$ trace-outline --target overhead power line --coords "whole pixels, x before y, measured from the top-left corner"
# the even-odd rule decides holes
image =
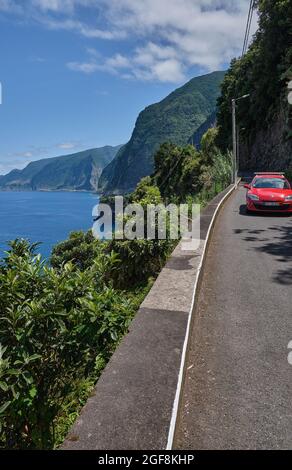
[[[249,41],[250,32],[252,21],[254,8],[255,0],[250,0],[250,3],[248,16],[246,28],[245,33],[243,48],[242,53],[242,57],[246,52],[248,47]]]
[[[248,27],[250,21],[251,11],[253,1],[251,0],[250,1],[248,16],[245,32],[244,42],[242,52],[242,56],[244,55],[246,46],[247,39],[247,35]]]

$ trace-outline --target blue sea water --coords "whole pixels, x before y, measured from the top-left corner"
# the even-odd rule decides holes
[[[57,243],[67,238],[71,231],[80,230],[86,230],[92,228],[92,209],[98,202],[98,195],[90,193],[66,192],[0,192],[0,259],[3,255],[3,251],[7,248],[7,241],[19,238],[24,238],[28,239],[32,242],[42,242],[38,250],[47,259],[50,255],[52,247]]]

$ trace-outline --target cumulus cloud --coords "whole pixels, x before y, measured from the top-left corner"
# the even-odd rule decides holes
[[[80,6],[82,7],[86,7],[94,5],[95,1],[93,0],[31,0],[32,5],[41,9],[45,11],[62,12],[73,12],[76,8]]]
[[[182,81],[186,78],[183,65],[176,57],[174,51],[160,48],[152,43],[142,48],[137,48],[132,56],[128,57],[118,53],[111,57],[102,59],[97,52],[95,57],[91,50],[91,57],[89,61],[83,62],[70,62],[66,64],[68,68],[75,71],[90,74],[99,71],[106,72],[114,75],[118,75],[124,79],[134,79],[146,81],[157,81],[177,83]]]
[[[111,31],[105,30],[87,25],[80,21],[73,19],[57,19],[44,16],[38,17],[38,21],[48,28],[54,30],[61,30],[70,31],[81,35],[87,38],[92,39],[100,39],[109,40],[121,38],[124,36],[124,32],[115,31]]]
[[[116,28],[127,31],[127,34],[137,35],[141,37],[155,38],[155,44],[148,48],[147,52],[144,56],[146,66],[147,61],[152,65],[154,60],[169,60],[168,56],[164,59],[163,54],[172,54],[172,59],[180,62],[181,69],[196,66],[208,71],[221,67],[233,57],[240,53],[242,46],[249,4],[249,0],[145,0],[137,2],[136,0],[111,0],[108,14]],[[256,22],[253,23],[252,32],[256,30]]]
[[[86,74],[90,74],[98,70],[98,65],[94,62],[68,62],[67,65],[67,67],[71,70],[84,73]]]
[[[81,143],[73,142],[65,142],[57,145],[56,147],[63,150],[69,150],[77,148],[80,144]]]
[[[181,82],[186,79],[189,71],[194,67],[203,72],[221,69],[235,56],[240,54],[242,47],[249,4],[249,0],[144,0],[140,1],[132,0],[113,0],[109,2],[101,0],[104,5],[104,14],[113,31],[125,37],[144,43],[141,47],[134,47],[125,57],[118,54],[109,58],[105,58],[103,62],[99,59],[91,65],[90,71],[102,70],[114,74],[118,74],[125,79],[134,78],[141,80],[151,80],[175,82]],[[256,29],[256,20],[252,26],[252,34]],[[84,68],[80,63],[80,72]]]
[[[116,51],[112,56],[102,58],[89,53],[89,59],[80,62],[73,60],[66,65],[72,70],[87,73],[101,71],[119,75],[124,78],[130,79],[182,82],[194,67],[202,73],[222,68],[235,56],[239,55],[242,48],[246,22],[250,0],[26,0],[29,6],[28,13],[34,20],[53,30],[64,30],[77,33],[89,39],[113,41]],[[127,52],[121,53],[120,44],[123,39],[127,39]],[[8,7],[8,0],[0,0],[0,10]],[[10,0],[9,5],[20,6],[20,0]],[[252,27],[252,34],[256,29],[256,15]],[[94,47],[90,46],[93,52]]]

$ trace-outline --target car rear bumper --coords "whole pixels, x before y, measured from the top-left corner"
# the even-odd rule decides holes
[[[292,204],[290,203],[281,203],[280,202],[278,206],[268,206],[264,204],[261,202],[256,202],[252,201],[249,199],[247,199],[247,208],[249,211],[266,213],[264,212],[271,212],[276,213],[274,212],[285,213],[292,213]]]

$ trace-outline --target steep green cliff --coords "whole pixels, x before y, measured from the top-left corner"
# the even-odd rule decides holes
[[[104,169],[100,179],[100,186],[104,192],[109,193],[125,192],[133,189],[141,178],[153,172],[153,158],[161,143],[171,142],[177,145],[186,145],[189,141],[198,142],[205,129],[204,125],[214,118],[214,112],[216,108],[216,102],[220,92],[220,85],[224,77],[224,72],[213,72],[213,73],[192,79],[182,87],[176,90],[160,102],[147,107],[138,117],[131,139],[118,153],[114,160]]]

